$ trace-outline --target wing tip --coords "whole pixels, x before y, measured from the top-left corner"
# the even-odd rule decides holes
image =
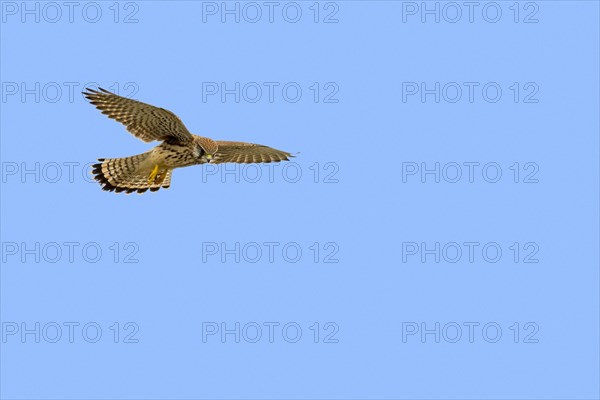
[[[81,93],[87,98],[91,100],[93,98],[99,95],[107,94],[109,95],[113,95],[115,94],[103,88],[98,86],[97,88],[86,87]]]

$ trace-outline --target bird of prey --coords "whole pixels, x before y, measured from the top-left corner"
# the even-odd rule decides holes
[[[145,142],[162,141],[159,145],[145,153],[129,157],[98,159],[99,163],[93,165],[94,178],[101,183],[103,190],[130,193],[134,192],[141,193],[170,187],[172,171],[177,168],[207,163],[264,163],[289,161],[290,153],[265,146],[246,142],[220,141],[192,134],[187,129],[179,118],[173,113],[167,110],[117,95],[101,88],[97,90],[86,88],[83,93],[89,101],[110,118],[122,123],[130,133]]]

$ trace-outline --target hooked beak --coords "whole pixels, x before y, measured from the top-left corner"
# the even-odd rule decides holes
[[[210,163],[213,158],[213,155],[211,154],[206,154],[205,157],[208,163]]]

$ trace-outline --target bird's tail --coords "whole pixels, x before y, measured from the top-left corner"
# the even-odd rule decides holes
[[[92,173],[94,177],[101,185],[103,190],[110,191],[132,193],[132,192],[143,193],[148,190],[152,191],[156,191],[161,188],[170,188],[172,169],[161,168],[151,165],[148,159],[150,152],[129,157],[121,158],[98,159],[99,163],[93,165]]]

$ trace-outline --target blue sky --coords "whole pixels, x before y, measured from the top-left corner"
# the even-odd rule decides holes
[[[2,1],[1,48],[1,322],[1,397],[20,398],[361,398],[599,398],[598,164],[599,160],[598,3],[561,1],[477,3],[405,2],[168,2],[164,1],[51,3]],[[249,166],[198,166],[175,170],[170,189],[142,195],[107,194],[89,176],[89,167],[97,158],[130,156],[151,149],[86,103],[80,92],[85,86],[99,86],[176,112],[191,132],[216,139],[260,143],[297,154],[290,164]]]

